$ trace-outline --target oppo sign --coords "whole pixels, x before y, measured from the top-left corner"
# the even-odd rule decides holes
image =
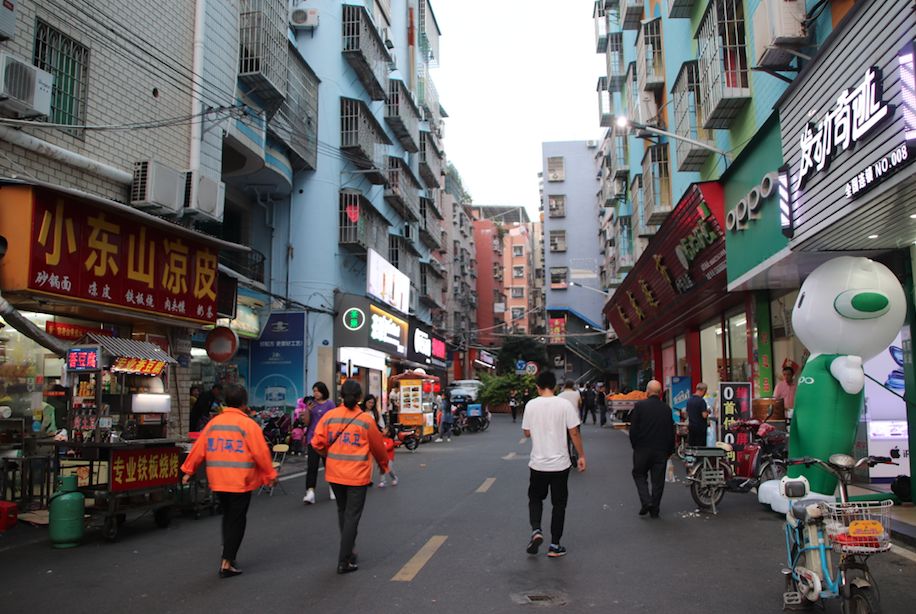
[[[750,222],[759,218],[761,209],[763,205],[763,201],[776,194],[778,190],[779,180],[779,173],[775,171],[765,175],[760,184],[754,187],[746,196],[739,200],[735,207],[726,214],[726,230],[733,232],[739,232],[745,230]]]

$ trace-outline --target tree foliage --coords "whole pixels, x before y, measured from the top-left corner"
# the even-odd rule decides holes
[[[495,405],[508,402],[510,393],[513,389],[517,391],[521,403],[523,404],[536,395],[535,377],[530,375],[518,375],[511,374],[493,375],[483,374],[482,379],[483,385],[478,393],[478,400],[485,405]]]
[[[530,337],[510,336],[505,339],[497,357],[497,374],[514,374],[516,360],[532,361],[538,364],[541,369],[548,366],[547,346]]]

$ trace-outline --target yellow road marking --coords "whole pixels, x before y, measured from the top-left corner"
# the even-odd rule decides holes
[[[496,478],[490,477],[486,479],[476,491],[478,493],[486,493],[494,483]]]
[[[408,582],[412,581],[436,552],[447,540],[447,536],[441,535],[434,535],[426,543],[398,572],[390,581]]]
[[[516,457],[516,453],[514,452],[510,452],[510,453],[502,457],[500,457],[504,460],[511,460]]]

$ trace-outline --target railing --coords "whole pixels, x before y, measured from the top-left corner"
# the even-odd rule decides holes
[[[343,8],[342,30],[343,42],[343,54],[370,96],[374,100],[385,100],[387,93],[387,78],[390,55],[365,7],[345,4]]]
[[[614,111],[612,98],[607,86],[607,76],[600,76],[597,83],[596,90],[598,92],[599,106],[599,123],[601,127],[611,127],[613,120],[613,115]]]
[[[411,171],[408,164],[401,158],[394,156],[388,156],[388,184],[385,190],[385,200],[398,211],[400,215],[406,219],[415,220],[421,219],[420,214],[420,184]]]
[[[378,185],[384,184],[387,179],[387,174],[384,170],[387,166],[384,161],[386,150],[384,146],[390,143],[382,128],[378,123],[365,103],[361,100],[341,97],[341,148],[353,161],[359,167],[372,172],[364,174],[370,181]]]
[[[315,170],[317,163],[318,95],[319,80],[311,69],[291,47],[289,51],[289,77],[287,85],[287,95],[277,112],[269,121],[269,128],[290,147],[293,157],[293,164],[296,170],[306,169]]]
[[[637,36],[636,46],[637,54],[637,76],[640,89],[654,91],[664,88],[665,80],[664,72],[661,25],[661,19],[659,18],[642,23]]]
[[[239,7],[239,80],[249,87],[250,91],[266,102],[278,101],[287,95],[287,79],[288,45],[286,37],[287,31],[287,0],[241,0]]]
[[[387,246],[388,228],[388,222],[374,208],[368,200],[361,193],[350,191],[344,191],[340,193],[339,206],[339,244],[344,247],[360,254],[365,254],[370,247],[380,253],[384,253]]]
[[[603,0],[596,0],[593,14],[595,25],[596,53],[605,53],[608,45],[608,18],[604,8],[604,4]]]
[[[442,170],[441,152],[436,150],[433,138],[429,132],[420,130],[420,154],[419,165],[420,173],[424,180],[428,188],[441,188],[440,181]]]
[[[661,225],[672,210],[672,202],[670,180],[668,148],[668,144],[662,144],[649,147],[643,159],[643,175],[642,179],[647,216],[646,221],[648,225]]]
[[[398,79],[390,79],[389,84],[385,120],[391,127],[396,137],[405,150],[411,153],[416,153],[419,149],[419,126],[421,119],[419,109],[416,105],[405,83]]]
[[[579,356],[594,367],[602,370],[607,368],[607,361],[605,357],[579,338],[572,337],[567,335],[565,340],[565,344],[568,349]],[[603,338],[596,334],[595,338],[603,342]]]
[[[751,97],[746,44],[746,31],[742,0],[711,0],[697,35],[699,80],[703,103],[701,116],[703,128],[711,129],[727,129]]]
[[[248,278],[256,282],[265,283],[265,254],[253,249],[249,252],[221,251],[219,255],[219,263]]]
[[[622,32],[615,32],[608,35],[608,46],[606,58],[608,83],[608,87],[609,91],[614,92],[620,91],[625,81],[627,66],[624,59],[623,40],[623,36]]]
[[[639,28],[640,20],[643,14],[645,0],[620,0],[619,9],[619,17],[622,28],[628,30],[635,30]]]
[[[425,119],[429,122],[431,130],[436,130],[441,120],[439,97],[437,90],[428,72],[424,70],[418,81],[418,97],[420,105],[425,111]]]
[[[702,113],[702,96],[699,84],[698,68],[695,59],[684,63],[679,72],[672,91],[676,134],[699,142],[713,143],[712,132],[702,127],[700,120]],[[682,140],[676,140],[676,152],[679,171],[699,171],[712,152],[707,148]]]
[[[429,215],[429,209],[426,205],[427,199],[421,198],[419,208],[420,238],[423,243],[432,250],[439,250],[442,246],[440,239],[442,231],[442,227],[438,220]]]
[[[668,0],[669,14],[668,13],[669,18],[690,18],[692,10],[695,0]]]
[[[628,148],[627,135],[625,130],[617,128],[615,125],[612,131],[612,146],[610,150],[611,162],[611,173],[613,177],[626,180],[629,174]]]

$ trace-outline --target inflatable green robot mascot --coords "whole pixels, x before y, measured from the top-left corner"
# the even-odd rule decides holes
[[[789,458],[809,456],[822,459],[838,453],[852,455],[862,406],[865,377],[862,362],[879,354],[891,344],[903,325],[906,312],[904,291],[894,274],[885,266],[868,258],[843,256],[833,259],[816,268],[803,283],[793,310],[792,323],[795,333],[811,354],[799,376],[789,444]],[[806,476],[813,492],[833,496],[837,479],[820,468],[795,465],[788,470],[789,477]]]

